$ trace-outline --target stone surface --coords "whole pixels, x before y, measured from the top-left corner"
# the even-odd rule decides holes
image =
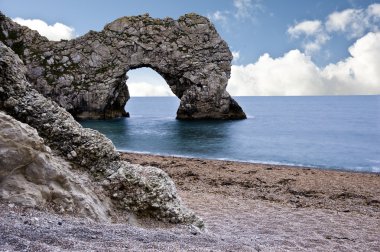
[[[37,130],[39,134],[53,151],[70,161],[73,168],[88,173],[94,184],[99,184],[106,194],[112,201],[115,207],[154,217],[161,220],[184,223],[192,223],[198,226],[203,226],[203,222],[184,206],[176,191],[174,184],[167,174],[158,168],[135,165],[122,161],[112,142],[99,132],[81,127],[70,114],[56,103],[38,93],[26,79],[27,70],[20,59],[11,49],[0,42],[0,109],[22,122],[26,123]]]
[[[38,134],[36,130],[28,125],[20,122],[0,111],[0,199],[25,206],[42,208],[51,207],[57,211],[63,213],[73,213],[78,216],[89,217],[96,220],[107,221],[112,210],[110,202],[101,192],[96,192],[87,174],[81,174],[71,171],[71,166],[68,162],[52,153],[49,147],[45,145],[43,140]]]
[[[64,40],[57,42],[49,41],[36,32],[17,24],[0,13],[0,40],[15,51],[24,62],[27,67],[27,76],[34,88],[44,95],[51,98],[77,118],[111,118],[127,115],[123,108],[130,96],[126,84],[127,77],[126,73],[130,70],[142,67],[150,67],[159,73],[166,81],[175,95],[181,100],[177,113],[177,119],[241,119],[246,117],[239,105],[234,101],[226,91],[226,87],[230,74],[232,55],[226,43],[220,37],[214,27],[207,18],[194,14],[187,14],[176,20],[170,18],[160,19],[155,19],[145,15],[120,18],[105,26],[103,30],[99,32],[91,31],[83,36],[69,41]]]

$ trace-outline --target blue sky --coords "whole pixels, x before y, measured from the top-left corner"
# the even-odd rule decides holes
[[[338,0],[334,1],[290,0],[227,0],[209,1],[201,0],[171,1],[167,0],[153,1],[142,0],[138,1],[125,1],[41,0],[0,0],[0,11],[12,18],[18,17],[23,20],[38,19],[52,25],[58,22],[72,28],[69,32],[72,36],[80,36],[91,30],[101,31],[105,24],[119,17],[148,13],[154,17],[170,17],[177,18],[186,13],[195,12],[210,18],[223,38],[227,41],[235,56],[229,90],[234,95],[299,95],[350,94],[380,94],[380,72],[375,70],[380,68],[380,62],[365,53],[373,50],[374,57],[380,55],[376,42],[380,42],[380,1],[368,0]],[[139,74],[129,73],[131,82],[143,82],[151,86],[164,82],[152,73],[144,70]],[[301,73],[292,79],[285,74],[295,67],[300,69]],[[368,60],[374,68],[370,76],[363,61]],[[274,74],[282,77],[270,78]],[[145,80],[141,79],[147,75],[151,76]],[[163,90],[156,90],[160,95]],[[357,55],[351,55],[354,50]]]

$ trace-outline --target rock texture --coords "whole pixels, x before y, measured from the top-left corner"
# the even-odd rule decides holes
[[[8,202],[15,203],[31,207],[53,207],[57,212],[74,213],[78,216],[83,216],[104,221],[109,219],[109,213],[113,210],[108,199],[100,192],[95,193],[94,187],[86,174],[72,173],[71,166],[67,161],[53,154],[49,147],[45,145],[43,140],[38,134],[36,130],[28,125],[20,122],[0,111],[0,198]]]
[[[81,37],[68,41],[52,42],[41,36],[37,32],[17,24],[0,13],[0,40],[15,51],[24,62],[27,67],[27,77],[37,90],[45,96],[51,98],[77,118],[111,118],[126,115],[124,107],[129,97],[128,89],[125,83],[127,79],[126,73],[132,69],[143,67],[150,67],[159,73],[166,81],[175,95],[181,100],[177,113],[177,119],[241,119],[246,117],[239,105],[230,96],[225,89],[230,75],[230,68],[232,55],[227,45],[220,37],[214,27],[207,18],[194,14],[187,14],[176,20],[170,18],[160,19],[155,19],[146,15],[120,18],[105,26],[103,30],[99,32],[92,31]]]
[[[89,129],[82,128],[67,111],[54,102],[38,93],[26,79],[27,70],[18,56],[9,48],[0,42],[0,110],[5,111],[16,119],[29,125],[37,130],[39,134],[53,151],[69,160],[74,168],[88,173],[94,184],[99,184],[116,207],[141,214],[153,216],[158,219],[174,222],[193,223],[198,226],[202,226],[203,222],[185,207],[178,196],[173,182],[166,173],[157,168],[134,165],[121,160],[112,142],[99,132]],[[6,166],[0,166],[2,171]]]

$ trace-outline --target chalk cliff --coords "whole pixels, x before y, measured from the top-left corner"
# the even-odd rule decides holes
[[[36,90],[45,96],[51,98],[77,118],[112,118],[127,115],[123,108],[130,97],[126,83],[128,70],[144,67],[150,67],[159,73],[166,81],[175,95],[180,99],[180,105],[177,112],[177,119],[242,119],[246,117],[240,106],[232,99],[226,90],[227,82],[230,76],[230,71],[232,56],[227,44],[220,37],[214,27],[207,18],[194,14],[187,14],[176,20],[170,18],[156,19],[145,15],[130,17],[122,17],[105,26],[103,30],[99,32],[91,31],[83,36],[72,40],[55,42],[49,41],[44,37],[26,27],[17,24],[0,13],[0,40],[18,54],[27,67],[27,78]]]

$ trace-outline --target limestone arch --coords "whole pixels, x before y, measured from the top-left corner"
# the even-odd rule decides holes
[[[126,73],[131,69],[142,67],[150,67],[163,76],[175,95],[180,99],[180,105],[177,111],[177,118],[189,120],[196,119],[242,119],[246,117],[242,109],[230,96],[226,90],[226,86],[230,75],[232,55],[227,45],[220,37],[213,26],[207,18],[194,14],[187,14],[176,20],[169,18],[157,19],[144,15],[120,18],[106,25],[102,31],[98,32],[91,31],[83,36],[73,40],[56,42],[49,41],[36,32],[15,23],[0,13],[0,40],[12,48],[22,58],[28,69],[28,78],[42,94],[53,99],[77,118],[112,118],[126,115],[124,107],[129,98],[129,93],[126,84]]]

